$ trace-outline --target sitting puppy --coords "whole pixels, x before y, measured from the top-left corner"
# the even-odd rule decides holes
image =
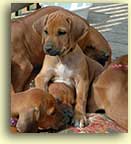
[[[18,93],[12,93],[11,98],[11,117],[15,118],[19,118],[18,119],[16,126],[17,130],[20,132],[37,132],[39,128],[40,129],[45,130],[51,129],[58,130],[67,126],[67,125],[70,121],[70,119],[73,115],[72,108],[64,104],[57,102],[51,95],[44,92],[43,90],[35,88],[33,88],[26,91]],[[15,130],[11,128],[12,132],[13,131]]]
[[[88,29],[88,33],[81,38],[78,43],[84,52],[86,54],[90,57],[98,61],[102,64],[104,65],[111,62],[111,49],[108,43],[102,35],[102,34],[97,31],[96,29],[89,25],[89,24],[86,20],[72,12],[62,8],[62,7],[53,6],[49,6],[40,9],[34,12],[33,12],[27,16],[14,20],[11,21],[11,82],[15,91],[16,92],[20,92],[24,90],[28,85],[28,81],[32,76],[32,72],[37,69],[40,70],[40,66],[41,66],[45,56],[44,52],[42,48],[44,44],[44,39],[42,42],[43,36],[42,29],[41,25],[43,24],[40,22],[37,26],[36,21],[38,20],[41,21],[41,18],[52,13],[59,10],[62,10],[62,13],[67,12],[71,15],[77,17],[77,19],[81,19],[85,25],[87,25]],[[74,35],[77,35],[77,30],[74,29]],[[37,27],[37,33],[34,28],[36,28]]]
[[[94,62],[97,67],[103,67],[99,65],[99,64],[85,55],[77,43],[79,39],[88,33],[88,27],[80,18],[79,20],[77,16],[73,16],[66,12],[64,12],[60,10],[45,16],[43,19],[37,21],[37,26],[39,22],[40,23],[42,24],[42,30],[43,28],[42,34],[44,43],[43,48],[46,54],[42,69],[35,79],[36,88],[37,87],[43,89],[44,91],[48,91],[48,86],[50,81],[57,82],[62,82],[66,84],[70,87],[75,88],[76,95],[74,113],[74,117],[73,121],[75,126],[79,127],[83,127],[87,124],[86,113],[86,107],[89,87],[91,83],[90,78],[95,73],[96,67],[93,67]],[[90,70],[92,75],[89,76],[89,65],[92,65],[92,66]],[[34,27],[35,29],[35,25],[34,23]],[[36,26],[36,30],[37,32],[37,28]],[[74,32],[77,31],[77,33]]]
[[[106,113],[110,118],[114,120],[121,126],[127,129],[128,129],[128,56],[126,55],[124,55],[112,62],[108,67],[108,68],[103,71],[94,82],[93,85],[93,92],[91,97],[94,102],[94,105],[92,105],[93,110],[98,109],[104,109]]]

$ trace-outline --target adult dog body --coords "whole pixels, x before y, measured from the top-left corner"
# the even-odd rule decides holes
[[[52,7],[47,7],[34,12],[26,17],[15,20],[12,20],[11,25],[11,81],[16,92],[21,91],[22,91],[26,83],[29,78],[34,67],[39,64],[40,65],[42,64],[44,57],[44,53],[42,47],[44,43],[44,39],[42,42],[42,31],[41,24],[35,26],[39,29],[38,32],[34,31],[33,25],[37,20],[41,19],[41,17],[59,10],[62,10],[62,13],[66,12],[70,14],[70,16],[74,16],[73,15],[77,17],[77,19],[81,19],[88,27],[88,31],[87,35],[86,35],[80,39],[79,44],[80,46],[86,54],[95,59],[99,61],[102,57],[102,60],[105,54],[109,55],[108,62],[110,62],[111,58],[111,50],[107,42],[99,32],[89,25],[87,21],[78,16],[71,12],[59,7],[51,6]],[[74,35],[77,35],[77,32],[74,28]],[[94,48],[96,49],[92,49],[92,47]]]
[[[112,62],[108,67],[108,68],[103,71],[94,82],[93,85],[93,92],[91,97],[94,102],[94,106],[93,104],[91,108],[90,111],[98,109],[104,109],[106,113],[110,118],[114,120],[121,126],[127,129],[128,129],[128,56],[126,55],[124,55]]]

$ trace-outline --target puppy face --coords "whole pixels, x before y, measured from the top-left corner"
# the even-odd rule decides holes
[[[45,43],[43,48],[45,53],[46,53],[53,56],[57,55],[61,55],[70,49],[70,35],[69,37],[70,31],[70,26],[69,22],[68,17],[67,18],[64,14],[63,17],[59,14],[60,15],[54,15],[54,14],[49,16],[46,24],[43,31],[44,34],[43,34],[45,38]]]
[[[21,112],[20,113],[18,121],[16,127],[19,132],[33,132],[31,131],[36,132],[37,130],[37,122],[39,118],[40,112],[38,109],[34,108],[29,108],[28,110],[24,110]]]
[[[43,99],[43,104],[41,105],[42,107],[41,115],[38,122],[38,129],[46,130],[51,129],[57,130],[63,127],[64,127],[69,124],[70,121],[73,116],[73,112],[72,107],[69,106],[64,104],[59,101],[55,100],[55,98],[51,95],[49,94],[48,96]]]
[[[60,10],[48,15],[47,15],[41,18],[36,22],[34,23],[33,28],[41,35],[42,39],[42,43],[44,52],[52,56],[61,55],[65,55],[72,50],[75,46],[78,40],[82,36],[88,31],[88,27],[86,23],[79,18],[68,13],[64,11]]]
[[[55,130],[59,130],[66,127],[68,125],[69,125],[73,116],[73,111],[72,107],[69,106],[58,101],[55,102],[55,107],[54,111],[53,111],[50,113],[43,114],[45,115],[39,120],[38,124],[38,128],[41,130],[48,130],[50,129]]]
[[[40,107],[30,107],[30,106],[23,109],[19,112],[19,116],[18,121],[16,125],[17,130],[22,133],[29,132],[37,132],[37,131],[40,127],[42,130],[46,130],[51,129],[57,130],[68,125],[70,121],[73,116],[73,112],[72,107],[69,106],[61,103],[60,102],[55,100],[55,99],[52,95],[48,94],[48,95],[41,93],[43,96],[43,97],[42,101],[38,94],[34,97],[38,97],[39,101],[41,102]],[[30,102],[35,100],[33,95],[32,94],[30,101]],[[37,102],[35,102],[35,105],[37,105]]]

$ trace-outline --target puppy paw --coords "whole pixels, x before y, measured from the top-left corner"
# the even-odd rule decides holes
[[[75,114],[73,120],[72,119],[72,124],[76,127],[82,128],[89,124],[88,119],[86,115],[87,114]]]

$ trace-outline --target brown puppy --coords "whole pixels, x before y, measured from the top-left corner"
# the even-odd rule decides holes
[[[67,85],[63,83],[59,83],[55,82],[56,83],[51,83],[49,86],[48,90],[51,95],[56,99],[57,99],[63,103],[72,107],[75,103],[75,89],[70,87]]]
[[[114,61],[113,62],[113,63],[109,65],[107,69],[104,70],[99,76],[93,84],[93,92],[92,97],[96,106],[96,108],[104,109],[107,114],[110,118],[114,120],[121,126],[127,129],[128,129],[128,56],[126,55],[124,56],[122,56]],[[94,108],[93,108],[94,110],[96,109]]]
[[[85,53],[93,58],[98,61],[103,61],[102,63],[106,61],[108,59],[109,63],[111,59],[111,50],[107,42],[99,32],[92,27],[91,27],[87,21],[71,12],[59,7],[52,6],[50,7],[46,7],[34,12],[31,14],[25,17],[16,20],[12,20],[11,25],[11,82],[13,85],[15,91],[17,92],[22,91],[25,85],[30,77],[32,71],[36,65],[41,65],[43,61],[44,55],[43,49],[44,39],[42,42],[42,31],[41,22],[37,24],[35,24],[35,27],[37,27],[38,31],[34,31],[34,26],[33,24],[39,19],[41,19],[41,17],[61,9],[63,12],[67,12],[71,15],[72,15],[76,16],[79,20],[79,18],[86,24],[88,28],[88,32],[86,36],[85,34],[79,41],[79,46],[83,49]],[[74,28],[74,35],[77,35],[77,32]],[[104,59],[107,57],[104,55],[106,55],[110,56],[108,57],[110,58]]]
[[[61,11],[58,11],[46,16],[42,19],[43,27],[43,37],[44,45],[43,45],[45,53],[48,53],[45,57],[41,71],[37,76],[35,80],[36,87],[43,89],[44,91],[48,91],[48,85],[50,81],[57,82],[63,82],[70,86],[75,88],[76,94],[74,117],[74,122],[75,126],[82,127],[87,124],[86,113],[86,105],[88,92],[91,81],[90,81],[89,72],[89,67],[90,63],[93,67],[94,62],[97,67],[101,67],[99,64],[85,55],[77,43],[80,37],[82,37],[88,32],[88,28],[82,20],[77,18],[76,16],[71,16],[69,13]],[[91,71],[93,72],[92,74],[93,76],[96,70],[96,67],[94,68],[92,67]],[[76,35],[74,35],[74,30],[78,31]]]
[[[18,117],[18,121],[16,127],[19,132],[37,132],[38,129],[42,129],[46,130],[51,128],[57,130],[64,127],[69,123],[70,119],[72,116],[72,108],[68,106],[61,103],[57,103],[57,101],[50,95],[44,92],[41,89],[33,88],[26,91],[14,94],[12,94],[11,99],[11,116],[14,117]]]

